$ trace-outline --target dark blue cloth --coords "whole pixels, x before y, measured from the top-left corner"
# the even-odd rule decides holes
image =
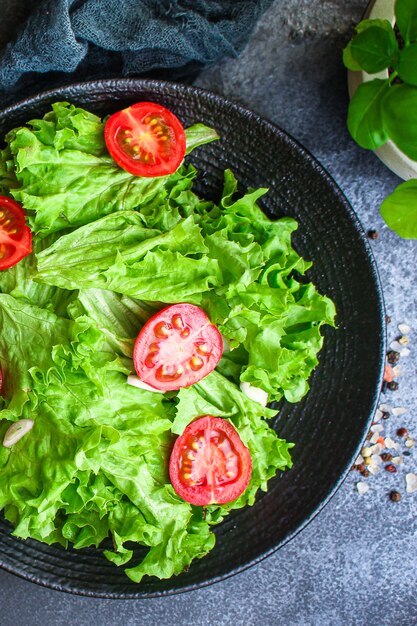
[[[182,0],[38,0],[33,3],[33,9],[16,40],[8,44],[0,55],[0,93],[11,93],[21,86],[42,84],[41,76],[52,77],[54,83],[63,77],[72,80],[110,76],[153,76],[181,79],[224,57],[237,55],[245,43],[252,28],[263,11],[271,4],[273,0],[228,0],[222,1]]]

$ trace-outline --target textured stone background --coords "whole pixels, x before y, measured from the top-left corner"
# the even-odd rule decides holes
[[[357,472],[352,472],[325,509],[295,540],[261,563],[234,577],[198,591],[171,597],[140,601],[109,601],[75,597],[46,590],[0,571],[1,626],[101,625],[159,625],[172,624],[270,626],[313,626],[380,625],[411,626],[417,623],[417,525],[417,493],[405,494],[405,472],[417,470],[417,454],[416,447],[395,476],[384,472],[368,479],[371,490],[361,497],[356,491]],[[380,238],[371,244],[379,267],[388,312],[393,319],[387,330],[390,341],[398,334],[397,323],[406,322],[413,327],[411,357],[401,360],[404,370],[399,389],[385,398],[392,404],[409,408],[406,415],[385,421],[386,434],[394,435],[397,427],[404,425],[417,436],[417,425],[413,415],[417,410],[416,377],[417,316],[415,295],[417,243],[401,240],[384,226],[379,214],[379,203],[400,182],[373,155],[358,148],[349,137],[345,123],[347,103],[346,74],[341,62],[341,51],[365,8],[366,0],[277,0],[259,22],[241,57],[224,62],[204,72],[197,81],[198,85],[232,98],[280,125],[308,148],[328,170],[343,190],[366,229],[377,228]],[[3,42],[14,30],[6,24],[15,24],[24,17],[26,3],[9,0],[3,4]],[[399,504],[390,502],[387,495],[394,487],[404,495]]]

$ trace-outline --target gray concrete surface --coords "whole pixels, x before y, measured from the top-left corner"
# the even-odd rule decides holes
[[[0,625],[5,626],[48,626],[69,624],[78,626],[194,624],[200,626],[227,625],[264,626],[379,626],[383,625],[410,626],[417,624],[417,515],[417,493],[405,493],[405,473],[417,471],[417,453],[415,447],[395,475],[384,471],[368,479],[370,489],[363,497],[356,492],[357,473],[353,471],[325,509],[295,540],[261,563],[234,577],[206,588],[178,596],[140,601],[110,601],[74,597],[38,587],[0,571]],[[416,351],[417,346],[416,275],[417,243],[400,239],[385,227],[379,215],[380,202],[400,182],[374,155],[357,147],[347,134],[345,121],[348,98],[345,71],[341,62],[341,51],[366,7],[366,0],[277,0],[261,20],[239,59],[229,59],[203,73],[196,84],[235,99],[281,126],[301,142],[321,161],[343,190],[366,229],[378,229],[379,237],[372,245],[379,269],[388,312],[392,318],[387,338],[395,339],[398,323],[407,322],[412,328],[410,357],[401,359],[403,370],[398,391],[388,393],[386,399],[391,405],[407,407],[405,415],[384,421],[385,434],[394,436],[398,427],[404,425],[417,436]],[[392,488],[402,493],[402,502],[394,503],[387,497]]]

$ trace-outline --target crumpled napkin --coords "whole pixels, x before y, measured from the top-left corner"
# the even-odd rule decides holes
[[[272,0],[82,0],[34,0],[32,11],[15,41],[8,44],[0,55],[0,90],[10,93],[22,86],[43,84],[41,77],[54,78],[54,84],[62,78],[74,80],[120,76],[152,76],[173,79],[182,79],[226,56],[237,56],[261,13],[271,4]]]

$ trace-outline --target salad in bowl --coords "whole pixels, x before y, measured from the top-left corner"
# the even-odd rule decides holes
[[[214,528],[233,510],[252,505],[278,471],[291,468],[291,443],[280,437],[270,424],[281,398],[295,404],[305,396],[323,344],[322,325],[334,326],[335,308],[331,299],[321,293],[304,275],[311,265],[293,249],[291,237],[298,224],[291,216],[271,221],[258,204],[266,188],[239,190],[233,171],[225,170],[223,191],[215,202],[193,190],[197,172],[193,164],[193,149],[218,139],[216,130],[198,122],[187,129],[171,111],[156,102],[142,101],[103,118],[68,101],[56,101],[45,115],[8,131],[0,160],[0,361],[2,377],[0,407],[0,506],[16,537],[81,549],[105,545],[104,557],[123,568],[129,578],[138,584],[145,575],[166,579],[187,569],[193,560],[203,557],[215,546]],[[147,549],[137,558],[136,545]]]

